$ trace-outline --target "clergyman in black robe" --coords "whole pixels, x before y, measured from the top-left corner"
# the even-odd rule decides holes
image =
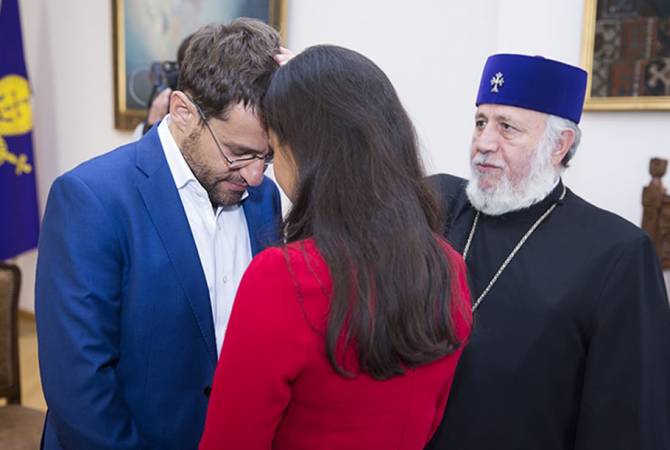
[[[569,111],[557,100],[546,105],[519,102],[521,90],[543,89],[540,80],[556,70],[580,75],[579,69],[553,61],[516,55],[500,55],[489,58],[482,77],[472,148],[472,181],[445,175],[431,177],[447,205],[449,220],[447,236],[453,247],[465,254],[475,308],[473,333],[461,359],[442,422],[427,450],[613,450],[670,450],[670,307],[659,262],[649,237],[635,225],[582,199],[563,184],[560,175],[575,151],[580,132],[578,128],[584,88],[571,86],[568,80],[553,87],[564,97],[572,94],[580,112]],[[506,84],[498,84],[498,92],[491,93],[493,81],[504,77]],[[524,70],[516,70],[519,58]]]

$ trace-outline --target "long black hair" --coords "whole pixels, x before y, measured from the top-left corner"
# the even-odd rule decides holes
[[[333,284],[326,336],[326,353],[333,367],[342,375],[352,375],[344,366],[339,349],[355,344],[360,369],[377,379],[385,379],[404,373],[405,369],[433,361],[453,351],[458,345],[450,312],[450,267],[437,236],[444,230],[443,215],[439,203],[425,181],[414,128],[390,81],[374,63],[360,54],[340,47],[323,45],[308,48],[275,73],[263,102],[263,109],[268,128],[275,132],[280,142],[289,146],[298,170],[294,204],[283,225],[287,243],[312,237],[328,265]]]

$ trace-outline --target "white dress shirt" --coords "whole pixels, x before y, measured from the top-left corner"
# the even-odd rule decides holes
[[[217,352],[220,353],[236,292],[243,274],[252,259],[247,223],[241,204],[228,207],[217,207],[215,211],[206,191],[195,177],[182,155],[168,127],[171,118],[167,115],[158,126],[159,138],[188,220],[208,286],[216,339]],[[246,191],[242,199],[247,196]]]

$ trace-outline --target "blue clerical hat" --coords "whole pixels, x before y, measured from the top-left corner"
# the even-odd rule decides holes
[[[514,106],[555,115],[579,123],[584,102],[588,74],[580,68],[537,56],[529,56],[513,54],[498,54],[489,57],[484,68],[475,105],[488,104],[498,104]]]

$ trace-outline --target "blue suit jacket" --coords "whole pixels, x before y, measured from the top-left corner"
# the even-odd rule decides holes
[[[196,449],[203,429],[211,380],[218,360],[208,287],[185,213],[155,128],[140,140],[85,163],[55,180],[50,192],[40,237],[36,287],[36,314],[42,384],[49,409],[43,439],[43,449],[109,450],[134,449]],[[253,254],[277,240],[280,203],[276,186],[266,177],[260,187],[252,188],[243,203]]]

